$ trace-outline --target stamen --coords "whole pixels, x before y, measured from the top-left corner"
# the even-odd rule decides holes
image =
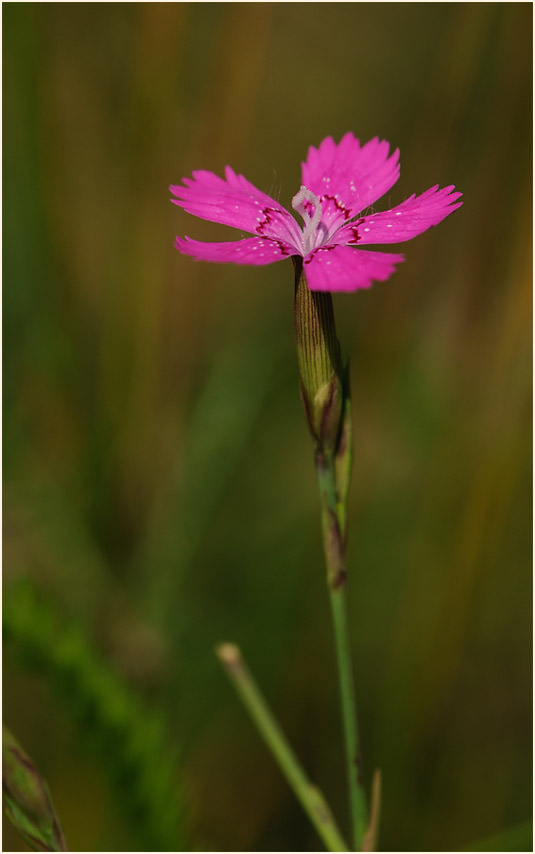
[[[301,186],[300,191],[292,198],[292,207],[300,214],[303,219],[305,226],[303,230],[303,246],[306,253],[313,248],[314,244],[313,236],[320,222],[322,213],[321,204],[317,196],[305,186]],[[309,201],[314,205],[314,212],[311,216],[302,202]]]

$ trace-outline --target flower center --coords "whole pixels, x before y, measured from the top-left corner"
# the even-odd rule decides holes
[[[292,207],[299,213],[303,220],[305,226],[302,230],[302,235],[303,249],[305,254],[309,252],[314,248],[316,232],[320,223],[322,213],[321,204],[317,196],[305,186],[301,186],[300,191],[292,198]],[[305,202],[311,203],[314,207],[314,211],[311,215],[305,206]]]

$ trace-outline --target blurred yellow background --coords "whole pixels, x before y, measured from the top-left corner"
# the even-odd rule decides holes
[[[401,149],[402,177],[377,207],[384,209],[432,186],[454,183],[464,194],[464,206],[436,229],[401,247],[407,258],[390,282],[335,299],[339,336],[351,364],[356,453],[349,524],[350,614],[366,781],[379,766],[384,780],[381,850],[530,850],[531,780],[531,470],[532,6],[527,3],[252,3],[28,4],[4,4],[4,719],[47,777],[72,850],[317,850],[319,843],[220,669],[212,649],[221,640],[237,641],[306,768],[327,796],[345,829],[347,811],[338,701],[310,442],[299,400],[293,334],[293,273],[290,261],[263,268],[197,264],[172,248],[175,233],[215,241],[234,236],[226,228],[196,220],[169,203],[168,186],[199,167],[219,172],[228,164],[289,207],[308,146],[351,130],[363,141],[377,135]],[[3,848],[26,850],[8,826]]]

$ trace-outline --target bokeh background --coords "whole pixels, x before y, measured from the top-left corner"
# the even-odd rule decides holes
[[[308,146],[352,129],[362,141],[377,135],[401,148],[402,178],[377,207],[386,207],[434,184],[454,184],[465,193],[463,209],[404,248],[407,259],[390,282],[335,300],[341,344],[351,359],[356,439],[349,527],[350,610],[366,781],[379,766],[385,780],[381,850],[531,850],[531,471],[532,7],[527,3],[257,3],[25,4],[3,4],[4,160],[4,717],[49,782],[72,850],[317,850],[320,844],[216,662],[213,646],[222,639],[237,642],[312,778],[323,788],[344,829],[348,823],[337,692],[311,448],[298,395],[292,316],[293,273],[290,261],[259,269],[196,263],[173,250],[174,234],[219,240],[231,230],[195,220],[169,202],[168,186],[199,167],[221,172],[226,163],[289,206]],[[25,850],[8,826],[3,848]]]

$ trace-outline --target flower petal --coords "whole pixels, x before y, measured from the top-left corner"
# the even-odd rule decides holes
[[[453,185],[441,189],[436,185],[417,197],[413,194],[410,198],[391,210],[370,215],[341,227],[332,238],[335,243],[359,245],[370,244],[403,242],[419,235],[438,223],[463,204],[457,201],[463,194],[454,191]]]
[[[175,247],[184,254],[189,255],[198,260],[228,263],[260,265],[270,264],[296,254],[294,246],[281,241],[268,238],[256,237],[236,241],[215,243],[198,241],[187,237],[183,238],[176,236]]]
[[[183,178],[184,185],[171,185],[170,190],[177,198],[171,200],[190,213],[203,219],[228,225],[262,236],[276,238],[293,244],[298,251],[301,244],[299,227],[295,219],[278,202],[259,190],[243,176],[235,173],[230,167],[226,167],[224,179],[211,172],[203,170],[193,171],[193,178]]]
[[[399,149],[389,157],[389,143],[375,138],[363,145],[349,131],[337,145],[330,136],[323,140],[318,149],[310,146],[306,162],[302,163],[302,184],[318,196],[322,205],[322,221],[327,227],[329,235],[338,227],[377,200],[392,187],[399,177]]]
[[[366,250],[362,251],[349,246],[337,245],[331,245],[313,250],[304,260],[306,278],[311,291],[354,291],[358,289],[371,287],[374,281],[383,281],[389,278],[395,271],[395,265],[405,260],[403,255],[378,252]]]

